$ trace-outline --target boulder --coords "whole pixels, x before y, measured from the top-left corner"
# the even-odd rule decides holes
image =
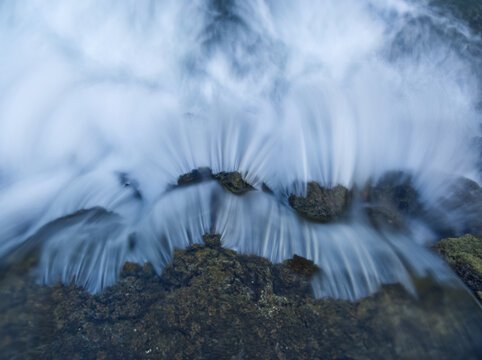
[[[213,176],[225,189],[235,194],[240,195],[246,192],[254,189],[254,187],[245,181],[242,176],[239,172],[223,172],[218,173]]]
[[[338,219],[346,213],[350,199],[350,193],[348,189],[340,185],[330,188],[321,187],[317,182],[309,182],[307,185],[307,192],[305,197],[294,195],[295,194],[290,195],[288,200],[290,205],[298,212],[298,214],[310,220],[323,223]]]
[[[452,268],[482,303],[482,238],[468,234],[467,234],[458,238],[445,238],[433,246],[444,258]]]
[[[188,185],[198,183],[204,180],[208,179],[212,177],[212,172],[210,168],[206,167],[201,167],[197,169],[194,169],[190,172],[182,175],[178,178],[177,182],[178,186]]]

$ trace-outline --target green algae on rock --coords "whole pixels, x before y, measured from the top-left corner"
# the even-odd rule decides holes
[[[212,176],[225,188],[225,189],[235,194],[241,195],[250,190],[254,190],[254,187],[245,181],[242,176],[239,172],[227,172],[223,171]]]
[[[307,192],[305,197],[297,196],[293,194],[289,196],[289,203],[298,213],[300,215],[313,221],[325,223],[340,218],[347,210],[350,198],[350,193],[348,189],[340,185],[330,188],[321,187],[317,182],[309,182],[307,185]]]
[[[434,245],[434,248],[445,258],[448,263],[474,293],[481,302],[482,300],[482,238],[468,234],[467,234],[458,238],[446,238]]]
[[[182,250],[176,250],[171,263],[164,268],[161,277],[155,274],[151,265],[125,264],[118,283],[99,294],[91,295],[74,285],[38,286],[27,275],[25,267],[0,277],[0,312],[5,315],[0,318],[0,358],[105,359],[133,358],[150,359],[207,359],[216,358],[239,359],[417,359],[476,359],[481,350],[482,326],[480,309],[459,289],[443,288],[427,279],[421,287],[417,285],[418,297],[414,297],[399,285],[388,285],[369,297],[353,301],[329,299],[313,299],[309,278],[319,270],[308,260],[296,256],[280,264],[273,264],[261,257],[241,254],[221,247],[197,244]],[[208,243],[219,234],[204,235]]]

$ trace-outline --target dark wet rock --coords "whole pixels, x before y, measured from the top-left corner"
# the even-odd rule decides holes
[[[385,207],[379,206],[365,206],[365,211],[371,223],[375,228],[380,229],[386,228],[398,230],[402,230],[404,226],[403,220],[399,214],[395,211]]]
[[[369,180],[360,191],[357,191],[357,195],[364,204],[364,210],[373,226],[378,229],[387,229],[400,231],[407,230],[406,223],[407,218],[421,216],[423,208],[418,191],[413,187],[411,174],[400,171],[391,171],[382,176],[375,185]]]
[[[413,187],[411,175],[400,171],[386,173],[377,183],[377,184],[369,189],[368,200],[373,205],[395,211],[403,215],[415,216],[419,214],[422,207],[419,198],[419,192]]]
[[[458,238],[445,238],[433,246],[445,259],[448,263],[478,298],[482,303],[482,238],[468,234],[467,234]]]
[[[466,178],[460,178],[454,185],[449,196],[442,201],[441,208],[445,211],[451,214],[448,216],[453,216],[456,221],[457,232],[460,234],[467,233],[472,233],[478,235],[482,235],[482,189],[480,185],[474,181]]]
[[[98,295],[90,295],[78,287],[61,285],[50,287],[36,286],[26,270],[4,274],[0,281],[0,358],[49,359],[210,359],[215,358],[242,359],[476,359],[481,350],[482,314],[471,298],[455,288],[441,286],[428,279],[417,282],[418,297],[412,296],[399,285],[385,286],[372,296],[355,301],[312,298],[309,279],[317,269],[309,260],[297,257],[275,265],[262,257],[243,255],[223,248],[196,244],[184,250],[176,250],[172,262],[163,269],[162,276],[156,275],[150,265],[125,264],[118,283]]]
[[[285,261],[282,263],[291,271],[296,272],[310,277],[320,270],[318,266],[312,261],[304,258],[295,254],[292,258]]]
[[[198,183],[204,180],[209,179],[212,177],[212,172],[210,168],[205,167],[201,167],[197,169],[194,169],[190,172],[182,175],[178,178],[177,182],[178,186],[187,185]]]
[[[469,233],[476,235],[482,235],[482,189],[478,183],[469,179],[461,177],[454,182],[448,191],[446,195],[439,200],[435,207],[428,209],[424,215],[427,222],[440,234],[445,237],[454,237]]]
[[[321,270],[312,261],[294,254],[293,258],[286,260],[282,263],[274,266],[273,287],[273,292],[278,295],[285,296],[290,295],[294,298],[299,297],[312,297],[312,292],[310,279],[313,275]]]
[[[254,189],[254,187],[245,181],[242,176],[239,172],[224,172],[224,171],[214,175],[214,178],[227,190],[235,194],[243,194],[246,192]]]
[[[221,247],[221,236],[218,234],[206,234],[202,237],[204,242],[207,246],[214,247]]]
[[[140,188],[138,181],[133,178],[127,173],[123,172],[120,172],[116,175],[118,175],[119,181],[121,185],[121,186],[132,189],[132,193],[135,199],[142,200],[143,197]]]
[[[39,247],[51,237],[67,228],[75,226],[79,224],[88,225],[102,222],[105,228],[119,228],[121,219],[117,213],[106,210],[105,208],[96,206],[91,208],[79,210],[67,215],[60,217],[45,224],[19,246],[11,250],[9,254],[0,261],[0,267],[8,267],[15,263],[23,262],[25,257],[38,257],[36,253]]]
[[[347,188],[340,185],[330,188],[321,187],[317,182],[309,182],[307,185],[307,190],[306,197],[290,195],[288,200],[290,205],[302,216],[311,220],[319,222],[328,222],[340,218],[347,210],[350,199],[350,194]]]
[[[274,194],[273,190],[265,183],[263,181],[262,186],[262,191],[269,194]]]

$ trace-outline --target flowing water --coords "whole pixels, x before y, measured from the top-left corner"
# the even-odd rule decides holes
[[[288,194],[304,194],[308,180],[329,187],[337,185],[362,188],[369,179],[376,181],[388,171],[400,170],[410,175],[425,207],[434,209],[459,175],[480,182],[479,156],[472,142],[480,133],[480,34],[446,12],[423,1],[388,0],[277,1],[168,1],[26,1],[0,1],[0,258],[9,263],[34,248],[40,254],[36,272],[39,283],[75,282],[93,293],[115,283],[124,261],[151,262],[158,274],[170,260],[174,249],[201,242],[201,235],[214,230],[221,234],[224,247],[280,262],[297,254],[314,261],[323,271],[312,280],[315,296],[354,299],[374,293],[383,284],[399,282],[413,292],[412,275],[430,275],[442,282],[456,283],[455,276],[426,247],[439,236],[429,224],[413,219],[405,232],[378,231],[356,206],[345,220],[322,225],[301,219],[287,203]],[[200,167],[210,167],[213,172],[238,171],[257,189],[239,197],[225,191],[213,180],[187,187],[175,187],[178,176]],[[263,182],[272,189],[273,195],[260,190]]]

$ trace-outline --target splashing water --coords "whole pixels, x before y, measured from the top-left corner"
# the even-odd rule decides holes
[[[480,133],[479,99],[480,37],[459,22],[445,18],[424,4],[401,0],[279,1],[100,1],[0,1],[0,162],[0,257],[6,262],[12,255],[34,249],[39,252],[38,277],[46,283],[75,281],[94,293],[115,282],[124,261],[151,262],[159,273],[170,259],[173,249],[201,241],[201,235],[214,229],[223,235],[223,246],[243,252],[264,256],[277,263],[296,254],[312,259],[323,270],[313,281],[314,295],[353,299],[367,295],[385,283],[401,282],[411,290],[411,275],[433,274],[440,280],[451,281],[451,275],[423,245],[435,237],[430,228],[414,220],[410,234],[376,231],[355,208],[347,221],[321,225],[300,219],[286,203],[287,194],[304,194],[307,181],[315,181],[324,186],[342,185],[353,188],[396,168],[412,174],[416,189],[428,205],[446,192],[455,175],[480,180],[471,139]],[[178,176],[200,167],[209,167],[214,172],[239,171],[256,189],[267,183],[275,195],[254,190],[240,197],[227,193],[215,181],[171,189]]]

